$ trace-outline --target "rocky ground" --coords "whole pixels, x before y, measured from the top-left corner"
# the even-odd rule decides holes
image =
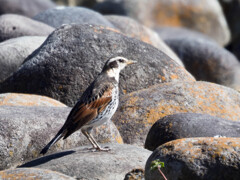
[[[240,180],[240,47],[240,35],[239,31],[240,5],[239,1],[211,0],[139,0],[54,0],[14,0],[10,1],[0,0],[0,179],[45,179],[114,180],[154,180],[164,179],[161,172],[170,180]],[[111,121],[95,129],[93,135],[102,146],[110,147],[110,152],[93,152],[89,143],[80,130],[65,140],[61,140],[53,146],[47,154],[43,156],[38,153],[53,137],[65,121],[71,108],[101,70],[105,61],[114,56],[123,56],[137,61],[137,64],[125,69],[120,75],[120,104]]]

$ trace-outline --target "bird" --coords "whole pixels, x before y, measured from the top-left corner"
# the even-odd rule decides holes
[[[52,146],[59,140],[62,138],[65,139],[75,132],[80,129],[92,145],[94,150],[99,151],[109,151],[111,148],[102,148],[97,142],[91,134],[92,129],[110,120],[113,115],[116,111],[119,103],[119,90],[118,88],[120,71],[124,69],[128,65],[136,63],[137,61],[127,59],[123,57],[117,56],[106,61],[105,65],[104,65],[100,74],[96,78],[88,87],[74,106],[70,112],[65,122],[62,127],[51,141],[41,150],[40,154],[45,154],[49,149]]]

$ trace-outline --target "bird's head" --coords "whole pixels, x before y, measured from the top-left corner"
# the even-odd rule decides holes
[[[127,58],[121,57],[115,57],[110,59],[105,63],[105,64],[103,68],[102,73],[108,73],[106,74],[110,77],[114,77],[118,82],[119,77],[119,74],[121,70],[125,68],[126,66],[131,64],[136,63],[136,61],[125,59]]]

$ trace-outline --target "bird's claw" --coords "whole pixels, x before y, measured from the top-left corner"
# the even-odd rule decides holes
[[[111,150],[109,147],[105,147],[103,148],[99,147],[95,149],[98,151],[103,151],[107,152]]]

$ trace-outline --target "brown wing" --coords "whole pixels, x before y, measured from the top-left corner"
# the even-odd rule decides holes
[[[66,138],[73,133],[92,120],[97,117],[97,115],[105,109],[107,105],[111,102],[112,98],[112,86],[108,85],[107,85],[102,88],[103,89],[98,90],[98,93],[93,95],[87,102],[83,102],[79,101],[80,102],[76,104],[73,109],[69,115],[67,120],[64,125],[62,129],[64,139]]]

